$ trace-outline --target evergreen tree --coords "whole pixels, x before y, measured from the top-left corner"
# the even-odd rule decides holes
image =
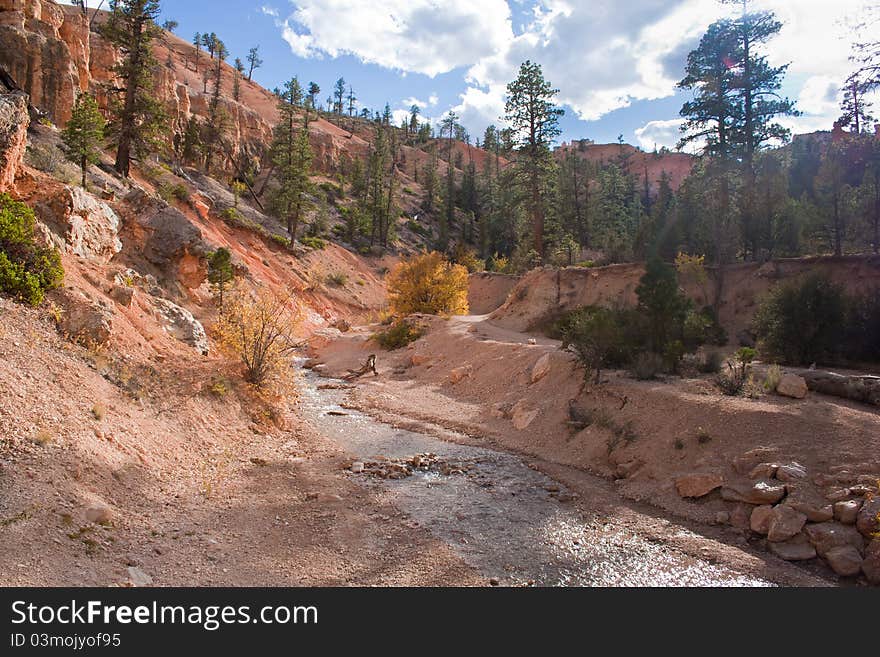
[[[114,120],[111,127],[117,140],[116,171],[123,177],[129,176],[131,157],[139,157],[156,147],[167,126],[164,110],[155,98],[153,91],[152,67],[156,64],[152,51],[152,41],[162,33],[155,22],[159,14],[159,0],[110,0],[110,12],[101,29],[106,39],[122,52],[122,61],[112,69],[122,84],[113,90],[123,94],[121,102],[111,102]]]
[[[866,95],[871,91],[872,85],[870,81],[862,78],[861,74],[858,72],[851,75],[844,86],[844,97],[841,104],[842,115],[838,121],[839,124],[850,129],[852,133],[859,135],[869,130],[870,123],[874,118],[870,113],[871,103],[866,99]]]
[[[357,99],[353,91],[353,87],[349,86],[347,97],[348,105],[348,112],[350,117],[354,116],[355,103]]]
[[[248,67],[247,80],[252,82],[253,71],[262,66],[264,62],[259,55],[259,46],[255,46],[249,50],[247,57]]]
[[[512,130],[511,136],[519,151],[520,159],[516,167],[520,174],[517,181],[522,188],[531,221],[534,250],[540,257],[544,257],[544,227],[547,203],[547,182],[553,166],[550,148],[554,140],[561,133],[557,123],[564,111],[553,104],[553,99],[558,92],[544,78],[540,65],[527,61],[521,65],[518,78],[507,86],[506,119]]]
[[[62,134],[65,150],[68,158],[79,165],[81,169],[81,184],[84,189],[87,185],[87,169],[88,165],[99,161],[101,142],[104,136],[105,121],[99,110],[97,103],[91,95],[82,92],[76,101],[71,118],[68,122]]]
[[[200,61],[201,50],[202,44],[202,36],[200,32],[196,32],[193,38],[192,42],[196,50],[195,67],[197,73]]]
[[[184,163],[194,163],[200,158],[202,150],[201,134],[202,130],[201,126],[196,116],[192,115],[188,120],[181,150],[181,155]]]
[[[306,206],[306,195],[309,190],[309,179],[312,154],[309,139],[309,115],[306,111],[301,126],[297,128],[297,115],[303,103],[303,93],[298,81],[295,77],[286,83],[279,102],[280,121],[275,129],[271,152],[272,160],[278,177],[278,187],[273,191],[271,200],[274,210],[286,220],[288,233],[292,242],[296,240],[297,230]]]
[[[233,98],[236,102],[240,100],[241,88],[241,82],[244,70],[244,65],[240,58],[236,58],[234,66],[235,70],[235,74],[233,76]]]
[[[334,102],[333,111],[337,114],[342,114],[344,109],[344,101],[346,89],[346,83],[343,77],[336,81],[334,88]]]
[[[217,297],[218,303],[218,307],[222,313],[223,307],[223,301],[225,289],[235,279],[235,272],[232,264],[230,251],[224,247],[220,247],[208,256],[208,280]]]
[[[311,108],[317,110],[317,95],[321,92],[321,88],[318,84],[314,82],[309,82],[308,93]]]
[[[205,154],[205,173],[210,173],[214,155],[217,148],[222,148],[222,141],[227,128],[228,116],[221,105],[222,67],[224,61],[228,54],[225,44],[214,35],[213,46],[217,59],[213,74],[213,91],[209,107],[209,116],[205,128],[204,150]]]

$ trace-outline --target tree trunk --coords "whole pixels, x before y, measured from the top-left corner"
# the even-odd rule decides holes
[[[131,150],[135,127],[134,125],[137,94],[139,90],[137,84],[137,73],[141,65],[141,45],[143,30],[143,20],[136,20],[134,25],[133,46],[130,52],[130,60],[126,69],[126,88],[125,99],[122,113],[115,167],[116,171],[124,178],[128,177],[130,172]]]

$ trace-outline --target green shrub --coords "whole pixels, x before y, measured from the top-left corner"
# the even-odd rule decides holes
[[[707,344],[722,346],[728,342],[726,332],[719,324],[714,310],[710,307],[706,307],[699,311],[690,308],[685,317],[682,329],[683,333],[682,340],[689,350],[693,350],[702,345]]]
[[[646,272],[636,290],[638,297],[638,308],[648,319],[648,335],[651,348],[655,353],[665,353],[669,343],[683,336],[685,319],[690,308],[690,302],[679,289],[676,269],[656,258],[649,261],[646,267]]]
[[[274,243],[285,248],[289,248],[291,244],[290,239],[286,236],[273,233],[269,234],[269,239]]]
[[[320,238],[307,236],[302,238],[301,241],[302,244],[307,247],[316,250],[323,250],[326,246],[326,241]]]
[[[768,392],[775,392],[777,389],[783,375],[782,370],[779,366],[774,364],[769,367],[764,382],[764,390]]]
[[[62,282],[64,273],[61,263],[60,255],[57,250],[39,246],[35,241],[34,228],[35,220],[33,210],[24,204],[15,201],[7,194],[0,194],[0,291],[10,295],[29,305],[36,306],[42,302],[45,291],[58,287]]]
[[[755,318],[755,329],[763,356],[785,363],[799,365],[808,365],[815,362],[832,362],[842,353],[847,322],[847,300],[842,289],[821,275],[815,274],[796,282],[777,286],[760,305]]]
[[[387,350],[391,351],[402,348],[416,341],[423,335],[422,331],[405,320],[400,320],[395,322],[386,330],[376,333],[373,337],[380,346]]]
[[[637,354],[632,364],[631,373],[637,380],[651,380],[656,379],[658,375],[664,371],[664,359],[657,354],[649,352],[642,352]]]
[[[700,364],[700,371],[705,374],[718,374],[721,370],[723,363],[723,359],[720,353],[721,352],[714,351],[706,353]]]
[[[880,362],[880,287],[872,292],[860,296],[851,300],[849,304],[849,308],[846,335],[843,342],[846,349],[846,354],[850,359],[875,363]]]
[[[334,272],[327,275],[327,283],[336,287],[344,287],[348,282],[348,275],[342,272]]]
[[[572,313],[561,322],[560,327],[563,348],[574,354],[580,366],[584,368],[584,377],[587,382],[594,374],[595,382],[599,381],[603,369],[626,363],[629,359],[621,330],[618,314],[610,309],[599,307],[588,307]]]
[[[743,392],[750,380],[750,365],[758,353],[752,348],[744,347],[737,351],[732,360],[727,361],[728,373],[719,375],[716,380],[719,387],[724,394],[730,396],[738,396]]]
[[[158,186],[157,191],[160,197],[167,203],[172,203],[176,200],[181,201],[186,201],[189,197],[189,191],[185,185],[179,183],[175,184],[163,183]]]

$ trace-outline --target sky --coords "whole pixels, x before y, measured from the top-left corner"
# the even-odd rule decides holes
[[[270,90],[293,76],[320,84],[324,100],[340,76],[352,86],[360,107],[381,110],[387,102],[399,120],[416,103],[425,118],[437,121],[452,110],[473,136],[478,138],[489,124],[501,125],[506,84],[515,78],[520,63],[528,59],[542,65],[546,79],[558,90],[557,103],[565,109],[560,141],[588,138],[602,144],[622,139],[646,150],[674,146],[679,138],[679,111],[688,95],[675,89],[683,75],[686,59],[710,23],[736,9],[713,0],[259,0],[161,0],[162,18],[178,21],[177,35],[190,39],[195,32],[216,32],[235,56],[244,59],[248,49],[258,44],[264,63],[253,78]],[[782,93],[795,100],[802,116],[782,120],[795,133],[830,129],[839,112],[840,85],[854,68],[849,59],[856,36],[853,27],[878,0],[752,0],[753,8],[773,10],[784,24],[781,33],[762,50],[772,65],[790,64]]]

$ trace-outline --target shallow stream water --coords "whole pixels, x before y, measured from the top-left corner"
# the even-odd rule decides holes
[[[348,393],[343,389],[318,389],[319,385],[332,382],[309,372],[305,377],[302,400],[304,412],[314,426],[362,461],[404,458],[430,453],[452,464],[461,464],[467,472],[445,476],[435,472],[418,472],[404,479],[380,479],[364,474],[350,474],[365,485],[385,487],[398,508],[449,546],[466,562],[487,577],[503,585],[570,586],[765,586],[773,584],[681,552],[677,549],[619,527],[608,517],[585,518],[566,498],[565,487],[530,467],[518,456],[494,450],[447,442],[432,436],[394,428],[359,412],[341,407]],[[692,533],[683,526],[680,532]]]

